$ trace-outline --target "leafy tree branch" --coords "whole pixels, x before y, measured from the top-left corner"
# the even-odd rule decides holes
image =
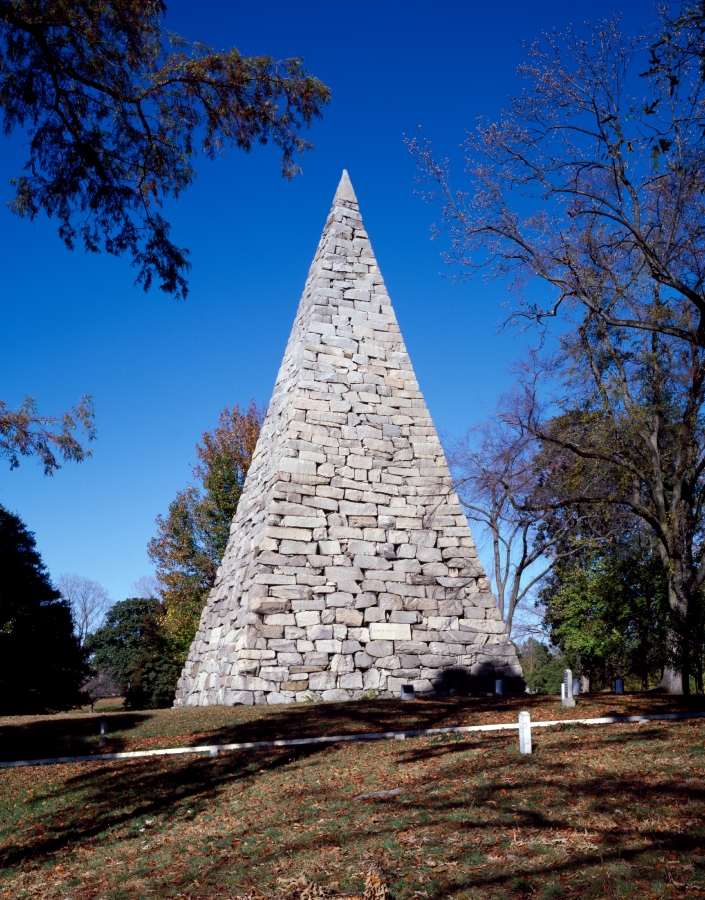
[[[88,251],[130,255],[139,282],[147,290],[156,278],[161,289],[182,298],[187,294],[188,252],[170,240],[170,227],[159,211],[166,198],[177,197],[195,177],[193,158],[199,147],[209,159],[233,145],[247,152],[255,145],[272,142],[282,150],[282,174],[290,179],[297,171],[296,155],[312,147],[300,134],[317,118],[331,95],[327,86],[306,72],[301,59],[275,60],[268,56],[244,57],[234,48],[219,53],[202,43],[190,43],[162,29],[161,16],[167,7],[159,0],[0,0],[0,107],[5,135],[22,128],[29,134],[29,154],[24,174],[13,180],[17,194],[9,206],[16,214],[34,219],[41,211],[59,220],[59,236],[71,250],[79,240]]]
[[[81,462],[92,455],[92,450],[84,445],[74,432],[80,429],[87,443],[95,439],[94,413],[92,399],[89,395],[84,395],[77,406],[58,417],[40,415],[33,398],[27,397],[17,410],[10,410],[6,403],[0,400],[0,456],[8,460],[11,468],[19,467],[21,457],[37,456],[46,474],[51,475],[61,467],[62,462]]]

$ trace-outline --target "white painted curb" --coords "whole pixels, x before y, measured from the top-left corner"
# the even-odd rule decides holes
[[[518,722],[486,725],[458,726],[439,728],[352,734],[266,741],[194,746],[188,747],[64,757],[0,762],[0,768],[49,765],[63,763],[108,761],[146,757],[191,754],[207,754],[216,757],[220,752],[283,747],[293,747],[350,741],[354,742],[418,737],[457,733],[486,732],[508,730],[518,730],[519,726]],[[596,718],[566,719],[543,721],[530,721],[531,728],[540,728],[564,725],[601,725],[705,718],[705,712],[625,716],[609,716]]]

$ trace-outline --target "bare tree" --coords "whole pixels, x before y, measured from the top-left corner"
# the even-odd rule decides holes
[[[81,686],[82,692],[88,696],[89,702],[89,711],[92,713],[94,709],[94,705],[97,700],[119,697],[121,693],[121,689],[117,677],[114,673],[107,670],[99,670],[97,673],[86,678]]]
[[[144,575],[137,579],[131,586],[134,596],[140,598],[152,598],[161,600],[163,595],[163,590],[157,578],[152,575]]]
[[[449,457],[456,477],[456,489],[470,520],[479,523],[489,536],[492,548],[493,578],[500,612],[511,633],[515,612],[558,561],[572,555],[578,546],[585,546],[579,537],[585,519],[589,514],[569,506],[560,519],[553,518],[553,527],[546,528],[547,519],[555,509],[564,506],[547,471],[552,464],[542,446],[530,432],[516,427],[507,412],[513,408],[514,395],[510,394],[500,401],[500,412],[468,433],[453,449]]]
[[[423,138],[410,142],[430,201],[441,204],[444,228],[452,244],[446,259],[468,277],[479,272],[509,277],[519,290],[530,279],[539,279],[550,289],[547,303],[522,298],[512,319],[546,327],[560,315],[559,352],[551,362],[556,394],[542,408],[528,389],[519,425],[537,438],[584,461],[596,461],[609,471],[605,492],[576,491],[574,502],[610,504],[628,509],[653,529],[667,580],[672,619],[671,666],[664,671],[663,688],[688,692],[693,634],[702,612],[705,565],[703,506],[705,499],[705,156],[702,135],[705,124],[705,90],[697,54],[689,59],[661,42],[658,64],[649,70],[649,52],[661,36],[623,39],[615,20],[578,34],[554,35],[529,48],[529,61],[519,70],[529,83],[499,122],[480,124],[465,142],[469,191],[451,189],[448,163],[435,161],[430,143]],[[632,96],[636,84],[643,96]]]
[[[57,580],[57,587],[63,597],[71,606],[76,634],[83,648],[87,635],[98,627],[111,602],[108,592],[98,583],[77,574],[63,574]]]

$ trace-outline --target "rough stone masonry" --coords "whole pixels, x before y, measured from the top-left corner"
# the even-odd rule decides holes
[[[288,703],[313,699],[344,700],[373,689],[381,696],[398,696],[402,683],[413,683],[417,693],[488,689],[498,677],[521,680],[522,671],[505,629],[452,483],[441,445],[418,385],[348,177],[344,171],[312,265],[229,538],[229,542],[178,685],[175,705]]]

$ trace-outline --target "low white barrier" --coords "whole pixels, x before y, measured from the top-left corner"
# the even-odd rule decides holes
[[[397,739],[460,733],[485,732],[520,729],[519,722],[484,725],[454,726],[438,728],[339,735],[251,742],[245,742],[150,750],[95,754],[90,755],[0,762],[0,768],[49,765],[63,763],[108,761],[146,757],[191,754],[204,754],[217,757],[221,752],[254,749],[303,746],[351,741],[368,741]],[[542,728],[563,725],[601,725],[705,718],[705,712],[692,712],[626,716],[608,716],[596,718],[564,719],[530,722],[530,728]]]

